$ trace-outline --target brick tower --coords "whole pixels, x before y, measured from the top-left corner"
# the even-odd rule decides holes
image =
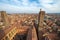
[[[38,20],[38,33],[37,31],[38,40],[42,40],[42,37],[41,30],[44,26],[43,25],[45,13],[46,12],[41,10],[41,8],[39,13]]]
[[[1,11],[0,14],[0,19],[1,17],[0,22],[4,24],[1,26],[8,26],[9,24],[7,15],[5,11]]]
[[[45,11],[43,11],[40,9],[38,20],[39,29],[43,27],[44,18],[45,14]]]

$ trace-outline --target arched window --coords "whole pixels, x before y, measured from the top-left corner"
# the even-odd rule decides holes
[[[5,39],[8,40],[9,40],[8,36],[6,36]]]

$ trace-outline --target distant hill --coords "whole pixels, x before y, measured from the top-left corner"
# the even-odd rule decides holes
[[[60,13],[47,13],[47,15],[60,15]]]

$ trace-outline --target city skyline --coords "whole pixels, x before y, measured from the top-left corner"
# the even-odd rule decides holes
[[[0,0],[0,11],[7,11],[9,13],[38,13],[40,10],[41,9],[45,11],[47,12],[45,13],[60,13],[60,7],[59,9],[60,4],[60,0]]]

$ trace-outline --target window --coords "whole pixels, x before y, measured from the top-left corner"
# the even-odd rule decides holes
[[[5,39],[8,40],[9,40],[8,36],[6,36]]]
[[[12,36],[10,32],[9,35],[10,38]]]
[[[12,35],[13,35],[12,31],[11,34]]]

